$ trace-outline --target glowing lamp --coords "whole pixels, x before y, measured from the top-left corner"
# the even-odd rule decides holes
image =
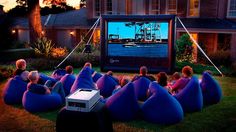
[[[14,28],[12,31],[12,34],[15,34],[16,32],[16,30]]]

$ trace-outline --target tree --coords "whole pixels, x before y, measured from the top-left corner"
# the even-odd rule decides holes
[[[177,49],[176,50],[177,52],[176,57],[177,55],[177,60],[182,62],[183,61],[193,62],[193,58],[192,54],[193,50],[192,44],[193,44],[188,35],[189,34],[183,34],[176,42]]]
[[[17,2],[18,3],[19,3],[28,7],[29,15],[28,17],[30,34],[30,42],[32,43],[36,41],[37,39],[42,37],[42,27],[41,22],[40,7],[39,0],[16,0]],[[65,4],[66,0],[43,0],[44,3],[50,5],[50,4],[53,5],[53,4],[55,5],[59,4],[63,2],[64,2]],[[28,5],[25,5],[26,4]]]

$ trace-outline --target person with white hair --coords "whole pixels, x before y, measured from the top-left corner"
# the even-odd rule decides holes
[[[13,76],[19,75],[20,76],[22,72],[24,72],[26,69],[26,61],[24,59],[20,59],[16,61],[16,69],[13,73]]]

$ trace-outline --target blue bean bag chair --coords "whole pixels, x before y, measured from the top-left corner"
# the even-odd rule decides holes
[[[173,96],[169,94],[167,90],[162,87],[156,82],[152,82],[150,85],[149,89],[152,94],[151,97],[148,98],[141,107],[142,115],[143,118],[147,121],[152,123],[163,124],[174,124],[180,122],[183,118],[184,115],[183,110],[180,104]]]
[[[129,83],[122,88],[116,93],[108,98],[106,101],[106,106],[111,116],[114,120],[125,121],[129,121],[135,119],[136,115],[137,116],[140,109],[139,105],[138,104],[137,99],[134,92],[134,87],[133,83]]]
[[[185,113],[186,112],[190,112],[201,111],[203,107],[203,98],[202,93],[199,82],[198,83],[198,78],[195,76],[193,76],[191,80],[189,82],[179,93],[174,96],[178,100],[182,107]]]
[[[37,83],[42,84],[46,84],[44,83],[48,80],[52,81],[52,85],[56,83],[57,81],[57,80],[42,73],[39,73],[39,82]]]
[[[134,83],[135,93],[136,97],[137,95],[138,100],[143,101],[145,101],[147,98],[147,91],[149,87],[149,85],[151,82],[150,80],[145,77],[140,77],[132,83]]]
[[[63,76],[60,80],[60,81],[63,85],[65,93],[66,96],[70,94],[70,91],[73,84],[75,80],[75,76],[71,74],[67,74]]]
[[[84,67],[76,78],[71,88],[70,93],[74,93],[78,88],[95,89],[96,89],[96,86],[92,79],[91,73],[91,69],[89,67],[85,67],[85,69]]]
[[[46,94],[39,94],[33,93],[27,90],[24,94],[22,100],[23,107],[28,111],[32,113],[37,112],[43,112],[48,111],[59,108],[62,104],[62,100],[60,95],[56,93]]]
[[[7,104],[21,104],[23,95],[27,88],[27,83],[21,79],[21,77],[17,75],[17,76],[13,77],[15,78],[10,78],[6,83],[4,86],[3,91],[3,99],[6,105]]]
[[[201,81],[200,85],[202,89],[203,97],[203,101],[205,105],[209,105],[219,103],[222,98],[223,94],[222,96],[222,90],[220,85],[219,84],[209,73],[205,72],[204,72],[202,77],[202,81]]]
[[[59,80],[66,74],[66,70],[64,69],[56,69],[56,71],[55,69],[51,75],[51,77],[57,80]]]
[[[102,77],[102,74],[97,72],[93,74],[92,78],[95,83],[96,83],[98,79]]]
[[[105,98],[109,97],[112,93],[118,83],[116,82],[115,81],[112,77],[111,79],[111,76],[104,74],[106,75],[104,75],[100,78],[98,79],[96,83],[98,88],[99,90],[100,88],[100,94]]]

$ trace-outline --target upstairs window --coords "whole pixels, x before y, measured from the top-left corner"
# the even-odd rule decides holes
[[[200,7],[199,9],[200,5],[199,1],[201,0],[189,0],[188,8],[189,6],[188,15],[190,17],[199,17],[199,11]]]
[[[167,0],[167,14],[177,14],[177,0]]]
[[[100,0],[95,0],[95,4],[94,2],[95,5],[94,6],[95,8],[94,11],[95,9],[94,16],[100,16],[101,11],[100,8]]]
[[[160,14],[160,0],[151,0],[150,7],[150,14]]]
[[[230,17],[236,17],[236,0],[229,0],[228,3],[228,12],[227,16]]]
[[[112,14],[112,0],[106,0],[106,13],[108,14]]]

